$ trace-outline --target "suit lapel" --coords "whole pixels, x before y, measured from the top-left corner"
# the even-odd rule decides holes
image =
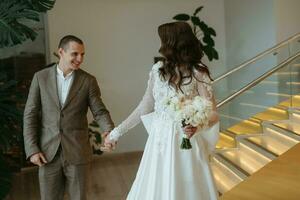
[[[61,108],[58,95],[57,81],[56,76],[56,66],[58,65],[54,65],[50,71],[49,75],[48,84],[47,83],[49,90],[49,92],[53,98],[53,99],[56,104],[58,108]]]
[[[79,91],[82,85],[84,78],[84,77],[80,69],[75,71],[74,72],[74,76],[72,84],[64,104],[62,108],[62,110],[67,106],[76,95]]]

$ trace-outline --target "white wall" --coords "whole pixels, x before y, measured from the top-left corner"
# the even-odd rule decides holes
[[[284,40],[300,32],[300,11],[299,13],[300,7],[300,1],[298,0],[275,0],[276,4],[275,5],[275,11],[276,15],[275,16],[277,29],[276,27],[277,37],[277,41],[279,42]]]
[[[226,0],[224,4],[226,41],[226,59],[227,69],[232,69],[260,53],[276,44],[275,20],[274,15],[274,0]],[[272,57],[267,59],[266,59],[247,67],[229,76],[224,80],[219,82],[217,87],[227,84],[224,91],[220,91],[222,98],[228,96],[252,81],[264,72],[269,70],[273,66],[277,59]],[[251,113],[252,107],[243,107],[238,103],[248,103],[255,102],[253,98],[257,98],[256,94],[257,90],[254,94],[250,93],[243,94],[235,99],[232,104],[225,105],[222,109],[223,110],[222,114],[244,119],[248,118]],[[225,123],[227,118],[221,118]]]
[[[271,47],[276,44],[275,20],[274,15],[274,0],[226,0],[224,5],[225,7],[225,16],[226,38],[226,44],[227,66],[231,68],[253,57],[259,53]]]
[[[224,6],[223,1],[217,0],[202,1],[196,0],[187,0],[183,1],[177,0],[156,0],[152,1],[140,0],[117,0],[113,1],[95,0],[84,1],[78,0],[65,0],[63,1],[57,1],[54,9],[50,11],[48,17],[49,21],[49,43],[51,52],[56,50],[57,43],[61,37],[67,34],[73,34],[78,36],[84,40],[86,47],[86,54],[85,61],[82,68],[96,76],[99,82],[105,104],[107,105],[116,124],[118,124],[127,117],[136,106],[142,97],[146,86],[149,72],[153,63],[153,57],[158,55],[158,49],[160,45],[159,39],[157,33],[157,26],[163,23],[172,21],[171,18],[176,14],[184,12],[191,13],[200,5],[205,5],[201,15],[205,21],[215,29],[218,35],[216,39],[216,47],[219,51],[220,56],[220,60],[209,64],[213,73],[219,73],[224,69],[225,61],[225,45]],[[141,124],[122,137],[118,145],[118,151],[129,151],[142,150],[146,141],[147,135]],[[56,60],[52,56],[52,61]]]
[[[255,56],[263,51],[292,36],[300,32],[300,11],[299,13],[300,4],[300,0],[226,0],[224,4],[226,41],[226,60],[227,68],[233,68],[238,65]],[[285,54],[286,50],[283,50],[282,54]]]
[[[300,5],[300,0],[226,0],[224,4],[225,8],[226,53],[227,68],[233,68],[282,41],[295,34],[300,32],[300,15],[299,11]],[[244,94],[237,98],[233,104],[228,106],[229,111],[228,115],[245,119],[254,113],[259,112],[253,106],[257,105],[270,106],[278,103],[281,99],[264,95],[269,91],[281,93],[280,88],[265,87],[261,84],[250,91],[255,93]],[[289,51],[287,47],[281,49],[276,56],[270,55],[264,58],[229,77],[227,83],[227,93],[232,93],[234,89],[239,89],[262,74],[275,66],[284,59],[288,57]],[[240,103],[244,103],[253,104],[252,107],[239,106]],[[277,77],[271,77],[272,81]]]

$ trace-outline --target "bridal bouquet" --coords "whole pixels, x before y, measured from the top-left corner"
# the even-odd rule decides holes
[[[175,120],[181,123],[183,127],[188,125],[192,125],[194,127],[199,127],[197,126],[203,127],[207,126],[209,121],[209,116],[211,115],[212,109],[212,103],[204,98],[203,98],[199,96],[195,96],[194,98],[190,99],[184,96],[181,97],[177,95],[173,95],[175,96],[168,97],[166,100],[166,104],[169,112],[173,117]],[[181,145],[181,149],[190,149],[193,147],[192,146],[189,139],[186,134],[184,134]]]

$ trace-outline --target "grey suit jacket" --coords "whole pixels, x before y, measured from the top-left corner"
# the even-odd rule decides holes
[[[108,111],[103,103],[101,99],[101,94],[95,77],[80,69],[75,71],[73,82],[65,102],[63,106],[60,105],[58,95],[56,75],[56,65],[35,73],[31,85],[24,113],[24,124],[23,131],[26,155],[28,159],[33,154],[39,152],[43,152],[48,162],[53,159],[60,144],[65,158],[70,164],[80,164],[89,162],[91,159],[92,151],[89,143],[87,113],[89,107],[95,119],[100,126],[101,131],[110,131],[114,126]]]

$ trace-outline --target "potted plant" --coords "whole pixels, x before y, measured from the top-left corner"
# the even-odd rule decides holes
[[[2,73],[0,76],[0,125],[1,123],[0,130],[0,136],[1,134],[0,141],[0,199],[3,199],[6,195],[10,188],[12,175],[11,170],[11,166],[13,166],[13,160],[11,157],[13,151],[13,147],[17,147],[21,148],[19,144],[22,139],[22,133],[21,129],[22,119],[22,113],[18,106],[18,99],[20,98],[16,93],[16,81],[12,80],[7,80],[7,76]]]
[[[101,152],[102,137],[99,131],[99,126],[96,121],[92,121],[89,125],[89,139],[93,152],[93,154],[100,155],[104,152],[102,150]]]
[[[17,95],[16,86],[17,82],[8,78],[5,73],[1,72],[0,81],[0,160],[0,199],[4,199],[9,191],[12,177],[11,168],[9,168],[9,160],[4,156],[15,150],[10,147],[17,146],[14,144],[19,144],[19,148],[21,148],[22,132],[21,128],[22,124],[22,111],[20,103],[22,101],[21,97]],[[22,43],[29,39],[33,41],[37,36],[36,32],[26,24],[29,21],[40,21],[40,13],[44,13],[54,7],[55,0],[0,0],[0,48],[11,47]]]
[[[212,61],[213,59],[218,60],[219,56],[217,51],[215,47],[214,37],[216,37],[216,31],[211,27],[206,24],[199,16],[200,11],[203,9],[203,6],[199,6],[201,7],[196,8],[192,15],[191,15],[184,13],[178,14],[173,17],[174,20],[181,21],[191,22],[194,34],[198,37],[199,40],[205,55],[206,55],[209,61]]]

